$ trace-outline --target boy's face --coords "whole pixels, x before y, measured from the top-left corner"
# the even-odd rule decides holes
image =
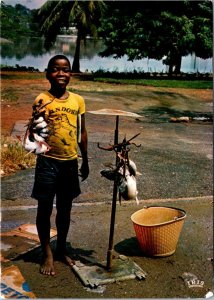
[[[70,74],[71,70],[70,69],[70,65],[68,61],[64,59],[58,59],[53,62],[53,63],[49,68],[47,71],[46,76],[49,81],[51,85],[51,87],[53,87],[56,89],[65,89],[70,79]]]

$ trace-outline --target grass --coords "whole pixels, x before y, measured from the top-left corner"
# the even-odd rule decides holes
[[[94,78],[94,81],[101,82],[117,84],[130,84],[148,86],[159,87],[176,88],[197,89],[212,89],[213,87],[213,83],[212,81],[200,80],[177,80],[147,79],[124,79],[104,78]]]
[[[25,169],[30,168],[35,166],[36,156],[33,154],[26,152],[22,146],[21,142],[18,140],[11,137],[3,137],[1,140],[1,175],[7,175],[15,172],[16,171]]]
[[[22,79],[28,80],[36,79],[34,80],[40,79],[44,79],[45,77],[44,73],[40,72],[29,72],[7,71],[1,71],[1,78],[2,80],[7,79]]]
[[[198,89],[213,89],[213,80],[204,78],[199,80],[190,78],[185,80],[179,79],[159,79],[155,78],[149,79],[141,79],[139,74],[129,74],[121,75],[118,73],[112,73],[112,77],[110,72],[106,74],[107,73],[100,73],[96,72],[91,76],[91,80],[87,73],[86,78],[84,78],[84,73],[82,73],[82,80],[89,81],[104,83],[118,84],[131,85],[137,85],[159,87],[175,88]],[[7,79],[23,79],[27,80],[27,79],[31,80],[35,79],[36,80],[45,78],[44,72],[39,72],[5,71],[1,71],[1,76],[2,80]]]
[[[17,94],[14,90],[13,88],[8,88],[6,89],[1,89],[1,101],[4,101],[8,103],[16,103],[18,99],[19,98]]]

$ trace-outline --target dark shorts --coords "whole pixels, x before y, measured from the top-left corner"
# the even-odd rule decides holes
[[[40,155],[37,157],[37,161],[35,173],[35,179],[32,193],[31,197],[40,200],[50,200],[55,197],[64,199],[66,201],[72,200],[76,197],[81,193],[79,184],[78,171],[78,164],[77,159],[64,161],[54,159]]]

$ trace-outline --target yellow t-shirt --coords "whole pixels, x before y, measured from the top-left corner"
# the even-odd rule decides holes
[[[76,94],[69,92],[69,97],[65,100],[61,100],[56,98],[47,91],[42,93],[35,99],[34,104],[41,104],[42,106],[51,100],[51,103],[45,106],[45,119],[48,124],[49,134],[46,140],[47,144],[52,148],[44,155],[46,156],[62,160],[69,160],[77,158],[78,155],[77,150],[78,145],[77,138],[77,115],[80,114],[80,115],[85,113],[85,104],[84,99],[80,96]]]

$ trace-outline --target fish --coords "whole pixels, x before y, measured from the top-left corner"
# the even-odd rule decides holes
[[[43,142],[44,141],[44,137],[43,137],[40,135],[36,133],[33,133],[33,139],[38,142]]]
[[[137,172],[137,168],[135,163],[131,160],[129,158],[128,165],[128,166],[130,174],[136,176]]]
[[[136,165],[133,161],[129,160],[130,161],[127,161],[119,168],[118,173],[119,174],[118,179],[118,189],[120,194],[124,200],[136,200],[137,204],[139,204],[139,201],[137,197],[138,192],[137,189],[136,175],[137,171]]]
[[[37,148],[35,150],[35,154],[40,154],[48,152],[50,150],[50,146],[46,143],[45,142],[41,142],[37,144]]]
[[[139,204],[139,201],[137,197],[138,193],[137,188],[136,175],[141,174],[137,172],[137,168],[135,163],[131,160],[127,160],[125,161],[122,159],[119,168],[108,168],[100,171],[101,176],[102,176],[112,181],[116,180],[117,186],[118,186],[119,196],[119,200],[121,197],[125,200],[136,200],[137,204]]]
[[[26,135],[24,138],[23,145],[25,149],[26,150],[30,152],[32,152],[36,150],[37,144],[36,145],[35,141],[31,141],[29,138],[29,135]]]
[[[45,119],[46,106],[51,103],[54,99],[54,98],[48,101],[44,104],[43,105],[43,100],[41,98],[37,103],[33,105],[33,111],[32,116],[29,120],[22,144],[26,151],[32,152],[36,154],[40,154],[48,152],[51,148],[47,143],[45,140],[48,136],[49,133],[48,124]]]
[[[40,136],[44,138],[47,138],[49,134],[47,133],[40,132]]]
[[[125,177],[121,176],[118,186],[118,189],[120,194],[124,200],[136,200],[137,204],[139,204],[139,201],[137,197],[138,192],[137,189],[137,185],[135,176],[128,174]]]
[[[41,131],[39,132],[44,133],[48,133],[49,131],[50,130],[46,127],[43,128],[39,130]]]
[[[43,116],[39,116],[41,117],[36,118],[33,120],[33,124],[37,124],[43,122],[44,121],[44,117]]]
[[[26,135],[25,139],[24,137],[23,145],[25,149],[31,153],[40,154],[48,152],[51,148],[50,147],[44,140],[36,141],[37,140],[32,141],[30,140],[29,135]]]
[[[40,154],[48,152],[50,150],[50,146],[45,142],[45,139],[48,135],[47,123],[46,122],[42,116],[38,117],[40,118],[35,118],[31,120],[26,131],[23,142],[23,147],[28,151],[31,153]]]
[[[36,124],[34,128],[37,129],[41,129],[46,128],[48,124],[47,123],[47,122],[43,120],[43,121],[37,124]]]

